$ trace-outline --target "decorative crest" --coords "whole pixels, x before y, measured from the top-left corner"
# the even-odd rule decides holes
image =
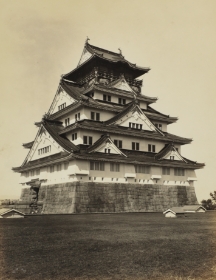
[[[87,42],[91,39],[88,38],[88,35],[85,42],[85,45],[89,43]]]
[[[119,47],[118,49],[121,56],[122,55],[122,51]]]

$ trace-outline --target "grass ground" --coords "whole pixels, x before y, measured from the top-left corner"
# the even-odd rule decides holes
[[[166,218],[161,214],[146,213],[116,214],[59,215],[47,216],[34,216],[23,219],[0,219],[0,279],[6,279],[83,279],[168,279],[178,280],[195,279],[216,279],[216,212],[208,213],[191,214],[186,218],[180,218],[174,219]]]

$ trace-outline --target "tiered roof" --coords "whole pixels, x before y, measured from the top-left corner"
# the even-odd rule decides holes
[[[133,73],[134,77],[135,78],[140,76],[148,72],[151,69],[148,67],[141,67],[134,64],[125,59],[121,52],[119,53],[114,52],[91,45],[87,42],[86,42],[81,58],[78,64],[77,68],[76,68],[67,74],[63,76],[64,78],[69,80],[76,81],[77,77],[80,75],[84,68],[87,69],[91,68],[100,64],[111,64],[112,69],[113,68],[118,68],[122,66],[126,69],[128,69]],[[87,58],[83,59],[84,55]]]
[[[86,42],[82,56],[77,68],[62,77],[58,90],[63,90],[73,99],[73,103],[59,111],[52,113],[53,102],[47,115],[36,125],[40,127],[38,134],[44,129],[53,140],[62,148],[61,152],[35,160],[29,160],[28,154],[22,166],[13,169],[14,171],[19,172],[60,162],[67,161],[74,159],[79,159],[99,161],[120,162],[128,164],[137,164],[174,167],[179,167],[195,169],[203,167],[204,164],[195,162],[182,157],[175,148],[174,144],[178,144],[182,145],[190,143],[192,139],[180,137],[160,130],[153,125],[152,120],[161,120],[168,124],[174,122],[178,119],[163,114],[150,107],[149,104],[154,102],[158,99],[146,96],[135,91],[128,83],[123,74],[117,79],[106,84],[99,84],[96,78],[94,82],[90,85],[85,85],[76,82],[77,77],[83,73],[96,65],[108,63],[115,65],[121,65],[122,68],[132,71],[134,78],[148,72],[150,68],[143,68],[131,63],[124,58],[121,52],[116,53],[90,45]],[[158,153],[127,150],[117,148],[109,135],[119,135],[132,136],[143,139],[157,140],[162,142],[167,145]],[[62,117],[75,110],[83,107],[94,108],[106,111],[111,111],[117,115],[106,121],[97,121],[86,119],[77,121],[65,128],[59,120]],[[79,129],[99,132],[104,135],[91,146],[81,144],[77,146],[67,139],[66,134]],[[130,97],[132,101],[125,105],[113,103],[95,99],[91,97],[90,93],[95,91],[116,94],[120,96]],[[134,129],[130,127],[122,126],[119,121],[131,114],[146,123],[146,129]],[[170,152],[175,152],[179,159],[174,162],[165,158]],[[116,153],[107,153],[101,152],[105,146],[110,146]],[[22,145],[26,148],[33,149],[36,140]],[[147,103],[147,109],[141,109],[139,104],[142,100]]]

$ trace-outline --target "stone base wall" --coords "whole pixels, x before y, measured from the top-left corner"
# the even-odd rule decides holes
[[[131,184],[115,183],[107,183],[79,182],[72,182],[74,183],[54,184],[56,185],[40,186],[38,201],[43,201],[42,213],[47,214],[82,213],[104,213],[111,212],[115,213],[122,212],[161,212],[171,207],[176,206],[198,204],[194,187],[186,186],[175,186]],[[28,189],[23,190],[21,199],[27,198]]]

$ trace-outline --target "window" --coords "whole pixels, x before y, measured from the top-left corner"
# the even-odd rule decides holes
[[[100,113],[91,112],[91,120],[101,121],[100,120]]]
[[[163,167],[162,170],[162,175],[170,175],[170,168],[166,167]]]
[[[67,163],[66,161],[64,164],[64,170],[67,170],[69,165],[68,161]]]
[[[155,127],[160,128],[158,129],[162,130],[162,124],[155,123]]]
[[[105,149],[105,153],[110,153],[111,150],[109,149]]]
[[[139,150],[139,143],[135,142],[132,142],[132,150]]]
[[[155,152],[155,145],[149,144],[148,145],[148,152]]]
[[[33,170],[30,172],[31,176],[34,176],[34,170]]]
[[[76,113],[75,116],[75,121],[81,120],[80,119],[80,113]]]
[[[40,169],[36,169],[36,175],[40,175]]]
[[[137,173],[150,174],[150,166],[139,165],[135,165],[135,172]]]
[[[122,98],[118,98],[118,103],[121,104],[126,104],[126,99]]]
[[[105,166],[104,162],[92,162],[91,160],[90,165],[90,170],[104,171],[105,170]]]
[[[92,137],[90,136],[83,136],[83,144],[89,145],[93,145],[92,144],[93,140],[92,142]]]
[[[40,149],[38,149],[38,155],[40,155],[46,153],[51,152],[51,145]]]
[[[118,140],[114,139],[114,143],[118,148],[122,149],[122,140]]]
[[[61,164],[58,164],[57,167],[57,171],[61,171],[62,167]]]
[[[105,95],[104,93],[103,98],[103,100],[106,101],[111,102],[111,96],[109,95]]]
[[[177,176],[184,176],[185,174],[185,170],[181,168],[175,168],[174,171],[174,175]]]
[[[115,172],[120,172],[120,164],[114,163],[110,163],[110,171]]]
[[[26,177],[29,177],[29,172],[26,172]]]
[[[175,157],[174,156],[170,156],[170,160],[174,160]]]
[[[68,119],[65,119],[65,126],[68,126],[70,123],[70,118],[66,118]]]
[[[65,108],[66,107],[66,103],[61,104],[59,107],[58,105],[58,109],[59,111]]]
[[[53,173],[55,169],[55,168],[54,164],[53,166],[50,166],[50,172]]]
[[[133,123],[129,122],[129,128],[139,129],[142,130],[142,124]]]
[[[75,134],[72,134],[72,141],[76,140],[77,138],[77,133],[73,133]]]

